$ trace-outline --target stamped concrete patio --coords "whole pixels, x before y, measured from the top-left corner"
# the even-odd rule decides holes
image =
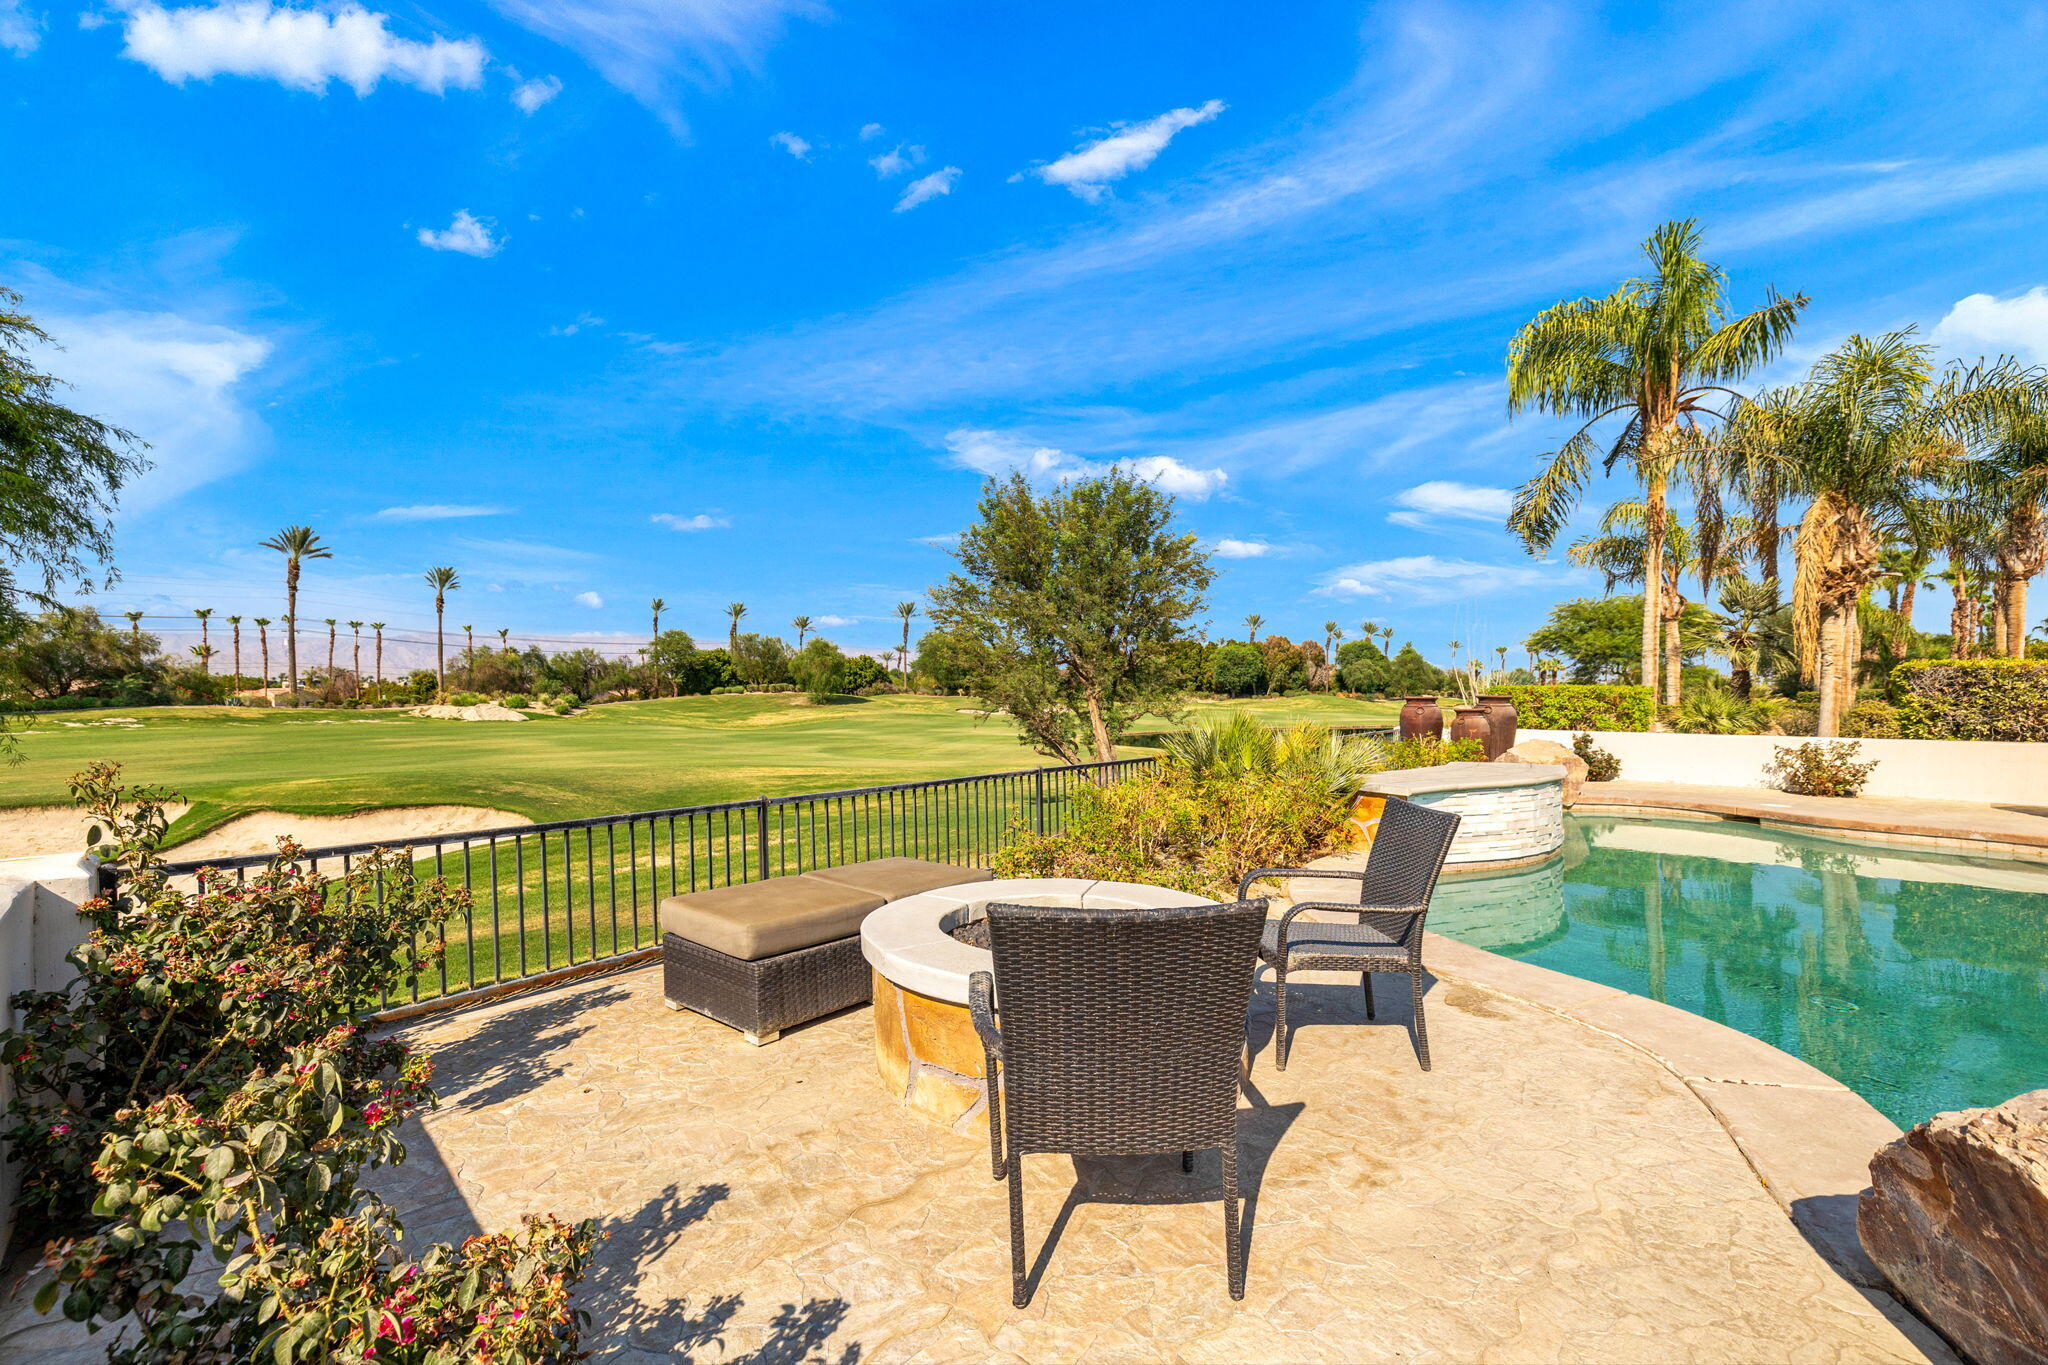
[[[1367,1025],[1355,979],[1310,991],[1289,1073],[1271,1068],[1271,989],[1261,985],[1242,1120],[1250,1251],[1247,1299],[1225,1297],[1215,1155],[1183,1177],[1176,1156],[1117,1162],[1027,1158],[1027,1218],[1038,1261],[1033,1305],[1010,1307],[1003,1188],[989,1180],[985,1139],[931,1128],[883,1092],[873,1064],[870,1009],[849,1010],[755,1050],[719,1024],[662,1008],[656,971],[636,970],[420,1022],[404,1032],[434,1050],[444,1105],[407,1134],[412,1160],[378,1182],[421,1238],[453,1238],[535,1209],[600,1220],[609,1234],[584,1293],[597,1359],[618,1362],[1068,1360],[1873,1361],[1949,1359],[1942,1345],[1881,1292],[1853,1285],[1806,1241],[1684,1071],[1618,1035],[1614,1020],[1583,1022],[1541,994],[1478,985],[1494,957],[1445,943],[1429,999],[1437,1070],[1417,1070],[1395,990],[1377,1023]],[[1798,1104],[1823,1093],[1796,1071],[1780,1076]]]

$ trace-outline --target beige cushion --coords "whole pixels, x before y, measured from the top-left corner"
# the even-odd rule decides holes
[[[864,916],[885,904],[881,895],[796,875],[664,898],[658,908],[662,930],[733,957],[753,961],[857,934]]]
[[[892,901],[947,886],[990,880],[992,874],[986,870],[904,857],[890,857],[805,873],[806,878],[858,889]]]

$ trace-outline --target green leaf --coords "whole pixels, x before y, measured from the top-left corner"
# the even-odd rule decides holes
[[[39,1287],[34,1297],[33,1304],[34,1310],[39,1314],[48,1314],[56,1303],[62,1288],[62,1281],[52,1278]]]
[[[255,1142],[256,1162],[267,1170],[277,1165],[287,1153],[290,1144],[289,1133],[282,1124],[265,1124]]]
[[[235,1170],[239,1154],[230,1146],[223,1144],[213,1147],[203,1160],[202,1171],[206,1178],[212,1181],[222,1181]]]

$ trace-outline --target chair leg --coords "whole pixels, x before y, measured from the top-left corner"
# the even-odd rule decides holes
[[[1274,1038],[1276,1069],[1284,1072],[1287,1064],[1289,1045],[1287,1010],[1287,975],[1284,963],[1275,968],[1276,1004],[1276,1017]]]
[[[1362,974],[1362,983],[1368,1021],[1376,1018],[1372,978],[1372,973],[1368,971]]]
[[[1193,1152],[1190,1150],[1184,1150],[1182,1154],[1182,1169],[1183,1173],[1191,1173],[1193,1168]]]
[[[1011,1253],[1013,1280],[1013,1305],[1018,1308],[1027,1307],[1030,1297],[1027,1282],[1024,1241],[1021,1155],[1013,1150],[1008,1153],[1008,1185]]]
[[[1410,973],[1412,988],[1414,1037],[1421,1069],[1427,1072],[1431,1067],[1426,1028],[1423,985],[1419,973]]]
[[[1234,1137],[1221,1148],[1224,1190],[1224,1207],[1228,1290],[1231,1300],[1243,1300],[1245,1292],[1245,1275],[1237,1177],[1238,1146]]]

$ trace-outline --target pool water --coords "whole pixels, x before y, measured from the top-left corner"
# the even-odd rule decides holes
[[[1498,877],[1447,879],[1432,904],[1429,928],[1482,948],[1670,1003],[1761,1038],[1839,1079],[1904,1127],[1946,1110],[1994,1104],[2048,1084],[2048,866],[1936,855],[1760,829],[1754,825],[1570,816],[1563,857],[1544,866]]]

